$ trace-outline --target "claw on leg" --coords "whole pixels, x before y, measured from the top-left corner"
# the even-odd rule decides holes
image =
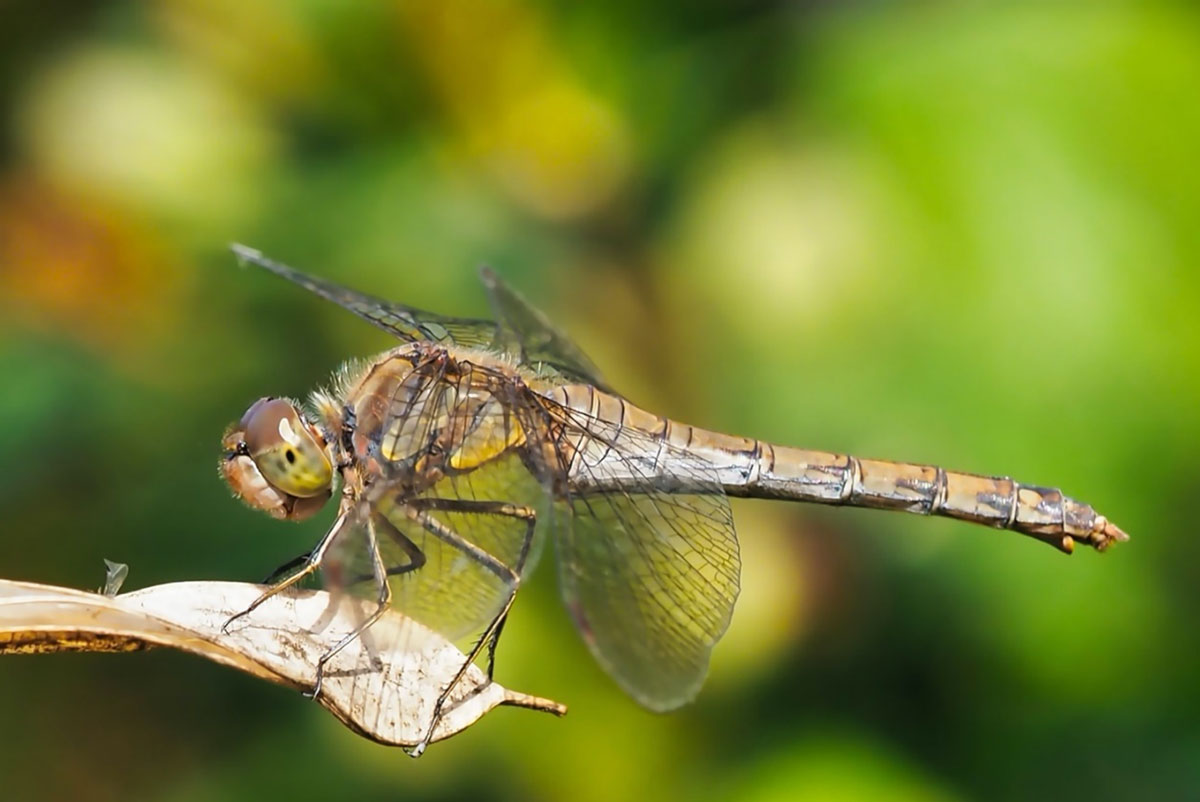
[[[317,663],[316,678],[313,686],[311,690],[302,692],[303,696],[314,700],[318,699],[322,688],[323,682],[324,669],[326,658],[322,657]]]
[[[221,625],[221,633],[228,636],[230,625],[235,621],[248,615],[273,596],[297,583],[317,571],[320,567],[326,552],[345,524],[347,514],[343,512],[311,553],[304,559],[302,567],[289,576],[268,588],[251,604],[244,610],[232,616]]]

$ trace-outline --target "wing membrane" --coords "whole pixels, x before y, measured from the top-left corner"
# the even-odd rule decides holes
[[[584,381],[612,393],[591,360],[567,337],[551,324],[547,317],[504,283],[488,267],[481,270],[481,278],[497,321],[445,316],[371,296],[305,273],[266,257],[259,251],[236,243],[231,248],[239,259],[286,279],[343,308],[404,341],[426,341],[458,346],[483,348],[510,355],[520,363],[539,373],[550,371],[569,380]]]
[[[388,414],[381,416],[379,456],[392,460],[362,495],[374,523],[378,547],[389,576],[393,607],[454,641],[482,632],[502,612],[516,589],[517,577],[531,570],[541,550],[538,523],[546,509],[546,494],[540,481],[531,474],[513,443],[522,429],[510,407],[497,403],[477,381],[477,370],[466,364],[457,379],[445,377],[444,363],[416,369],[393,387]],[[348,539],[336,555],[339,571],[329,573],[335,584],[348,585],[355,594],[370,593],[375,586],[366,538]],[[413,479],[428,474],[430,461],[437,461],[445,475],[428,487]]]
[[[468,347],[491,347],[496,338],[496,324],[492,321],[444,316],[384,300],[349,289],[330,281],[312,276],[266,257],[260,251],[236,244],[230,247],[240,260],[255,265],[290,281],[338,305],[404,341],[428,341]]]
[[[645,434],[620,430],[572,410],[561,409],[576,430],[568,436],[578,443],[573,471],[585,472],[587,486],[600,489],[559,500],[558,566],[565,604],[594,656],[623,689],[650,710],[672,710],[693,699],[704,681],[712,648],[726,630],[739,589],[740,560],[729,503],[708,464]],[[679,469],[670,493],[661,491],[642,466],[661,455],[660,447]],[[580,458],[590,453],[603,456],[588,462]],[[621,483],[606,481],[616,474],[624,478]]]
[[[531,568],[540,550],[539,532],[526,519],[487,511],[484,505],[460,509],[426,508],[420,510],[427,518],[413,520],[399,503],[382,504],[375,520],[375,534],[391,588],[393,607],[455,642],[477,636],[498,616],[517,587],[511,577]],[[362,598],[375,598],[376,587],[365,535],[361,526],[339,539],[328,559],[327,584]],[[456,504],[464,490],[439,487],[413,502],[420,509],[423,502]],[[461,537],[470,547],[466,549],[445,535]],[[413,553],[421,554],[413,570],[403,570],[414,565]],[[496,475],[502,466],[489,467],[488,472]],[[522,566],[522,551],[527,555]]]
[[[497,321],[496,342],[497,348],[518,358],[520,363],[540,372],[547,368],[570,380],[581,381],[612,393],[595,365],[574,342],[554,326],[545,315],[504,282],[489,268],[481,268],[480,275]]]

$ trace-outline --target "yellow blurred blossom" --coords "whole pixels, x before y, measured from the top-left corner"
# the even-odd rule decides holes
[[[506,191],[529,210],[544,217],[559,219],[580,217],[609,201],[624,184],[630,169],[630,143],[624,124],[615,109],[584,87],[550,43],[548,35],[535,11],[520,2],[475,3],[464,0],[433,1],[399,3],[404,31],[433,88],[435,96],[457,130],[460,145],[489,168]]]
[[[180,50],[237,85],[267,97],[291,99],[311,95],[314,85],[322,84],[328,76],[321,50],[313,40],[312,31],[304,25],[302,6],[285,0],[256,0],[252,2],[237,0],[159,0],[155,6],[155,20],[167,40],[178,45]]]
[[[154,219],[166,219],[203,232],[242,220],[257,206],[259,169],[273,151],[273,138],[249,106],[221,84],[170,59],[135,50],[107,48],[83,50],[54,65],[31,89],[20,117],[24,146],[34,166],[60,188],[124,205]]]

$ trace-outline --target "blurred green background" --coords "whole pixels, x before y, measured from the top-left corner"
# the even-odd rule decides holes
[[[486,314],[474,267],[486,261],[553,315],[634,402],[691,422],[790,444],[925,462],[1061,486],[1117,521],[1134,539],[1108,554],[1064,557],[1030,539],[943,520],[752,502],[735,504],[745,563],[741,603],[698,703],[667,717],[642,712],[597,669],[566,619],[548,559],[518,602],[500,653],[499,681],[570,704],[565,720],[504,708],[417,761],[357,738],[300,695],[179,654],[78,655],[0,660],[0,771],[6,799],[744,799],[1179,799],[1200,796],[1200,543],[1193,521],[1200,414],[1200,15],[1185,3],[614,2],[178,0],[40,3],[6,3],[0,37],[0,472],[0,576],[90,588],[102,583],[104,556],[131,564],[129,588],[188,578],[254,580],[317,540],[329,515],[296,527],[267,520],[233,501],[215,474],[221,429],[263,393],[305,394],[344,359],[388,348],[385,335],[265,274],[239,269],[224,244],[234,240],[355,287],[449,314]]]

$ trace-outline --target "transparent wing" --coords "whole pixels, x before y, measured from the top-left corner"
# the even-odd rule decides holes
[[[388,462],[363,495],[369,521],[391,586],[393,607],[454,641],[482,633],[506,607],[516,590],[517,578],[532,569],[540,553],[540,528],[547,497],[539,480],[528,471],[516,446],[523,430],[514,411],[477,386],[472,370],[451,381],[435,367],[430,371],[419,368],[391,389],[388,412],[380,418],[378,455]],[[377,588],[365,531],[354,538],[343,538],[330,558],[335,567],[326,572],[333,585],[367,597]]]
[[[365,320],[405,341],[428,341],[451,345],[485,348],[511,355],[520,363],[542,374],[548,370],[569,380],[584,381],[608,392],[613,393],[591,360],[568,338],[554,327],[544,315],[503,282],[488,268],[481,269],[481,278],[497,321],[444,316],[377,298],[307,274],[266,257],[260,251],[235,243],[231,248],[240,261],[252,264],[284,278],[352,312]]]
[[[309,275],[266,257],[260,251],[235,243],[231,248],[239,260],[255,265],[290,281],[352,312],[365,320],[405,341],[428,341],[468,347],[491,347],[496,339],[497,330],[495,322],[491,321],[444,316],[373,297],[344,287],[335,283]]]
[[[518,488],[529,474],[519,465],[506,464],[507,458],[465,477],[449,478],[420,496],[407,499],[389,499],[377,504],[372,524],[392,593],[391,606],[454,641],[477,637],[503,610],[517,587],[513,577],[529,571],[540,553],[541,535],[536,526],[536,507],[510,501],[523,495],[537,495],[528,501],[540,502],[540,488]],[[326,572],[331,585],[365,598],[374,598],[376,588],[365,532],[359,530],[354,536],[341,538],[330,558],[338,573]],[[533,516],[524,517],[522,507],[533,510]]]
[[[569,380],[581,381],[613,393],[594,364],[573,341],[555,327],[546,316],[500,279],[490,268],[484,267],[479,272],[497,322],[495,348],[518,358],[520,364],[539,372],[547,368]]]
[[[727,628],[739,589],[740,560],[729,503],[710,466],[698,459],[642,433],[629,431],[562,407],[553,415],[567,418],[569,431],[564,440],[575,444],[569,457],[571,475],[585,477],[582,486],[610,489],[571,494],[557,502],[560,513],[555,515],[558,563],[564,601],[593,655],[619,685],[642,705],[656,711],[671,710],[695,698],[705,678],[711,650]],[[678,468],[669,493],[655,486],[644,466],[664,455]]]

